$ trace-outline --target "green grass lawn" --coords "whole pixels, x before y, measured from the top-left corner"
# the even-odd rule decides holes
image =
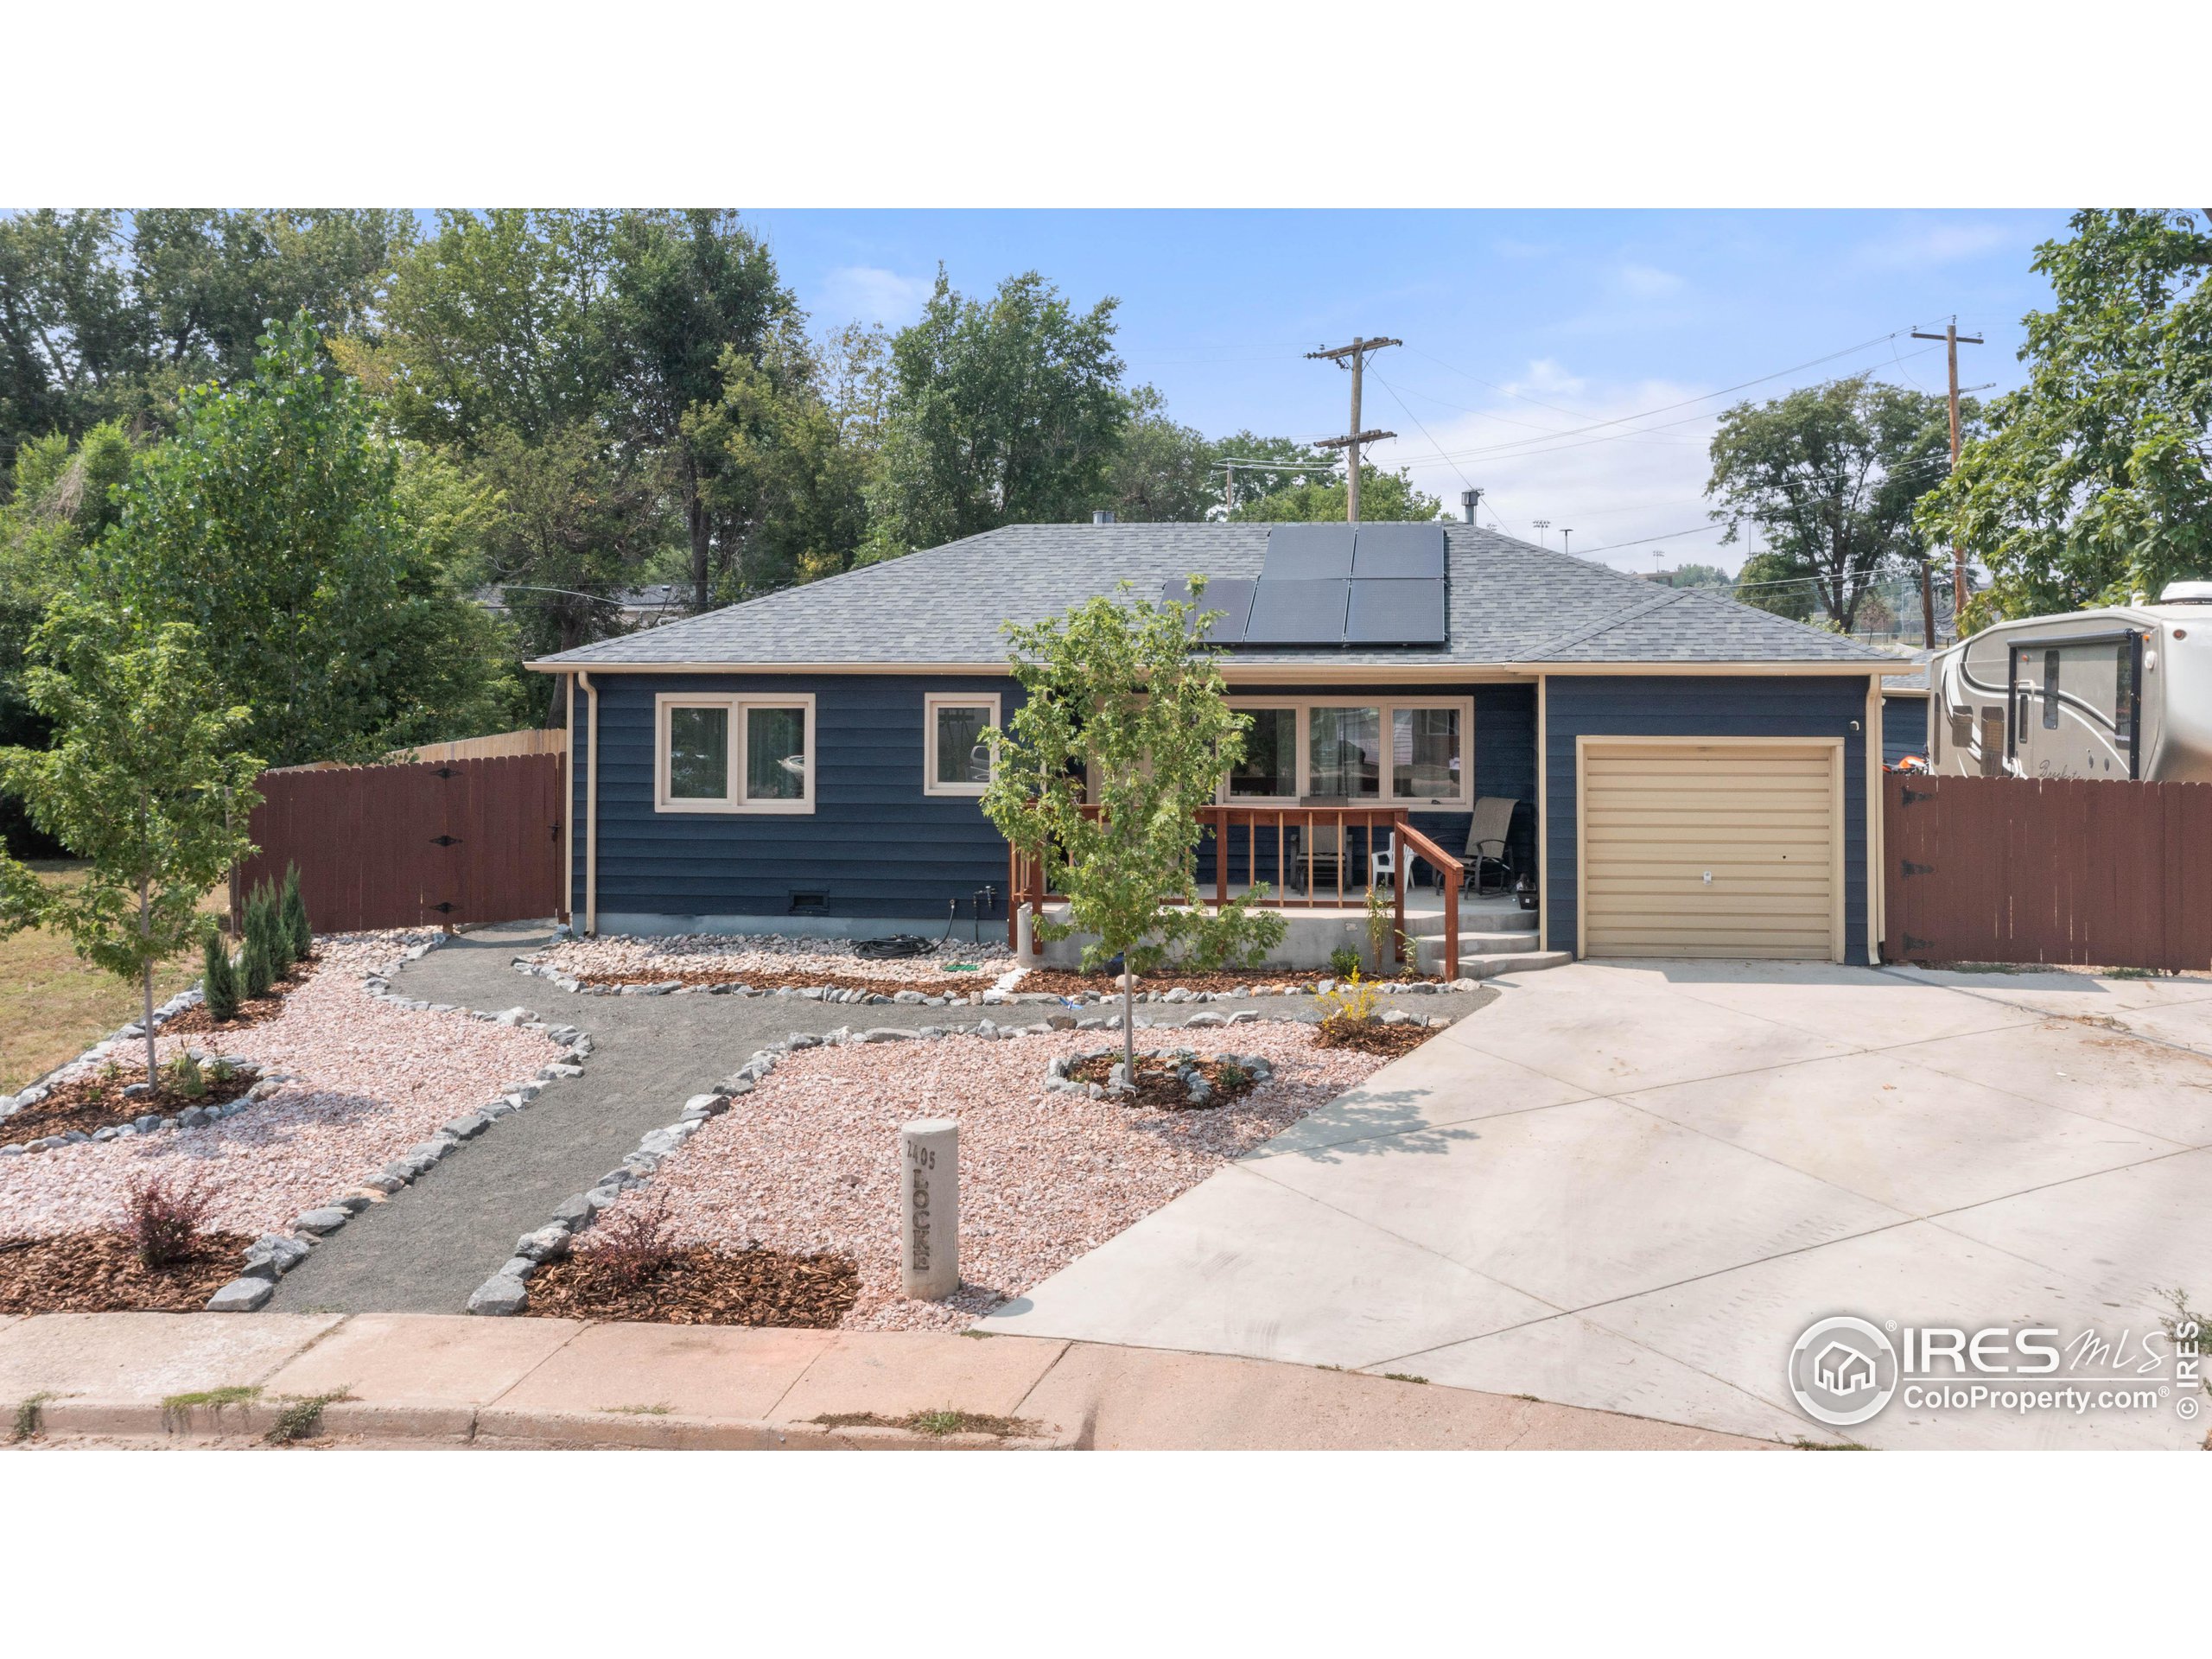
[[[142,995],[138,984],[99,971],[79,958],[67,936],[41,928],[0,938],[0,1093],[13,1092],[141,1013]],[[155,994],[157,1002],[197,981],[200,968],[196,949],[172,960],[156,973]],[[49,882],[68,884],[82,879],[81,864],[36,860],[30,866]],[[219,912],[224,896],[213,893],[203,907]]]

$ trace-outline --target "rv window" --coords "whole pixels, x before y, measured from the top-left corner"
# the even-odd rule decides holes
[[[2042,724],[2045,729],[2056,729],[2059,726],[2059,686],[2061,652],[2055,649],[2044,652]]]
[[[2116,668],[2113,720],[2116,746],[2122,753],[2132,753],[2134,736],[2133,730],[2135,641],[2131,639],[2121,642],[2116,649]]]

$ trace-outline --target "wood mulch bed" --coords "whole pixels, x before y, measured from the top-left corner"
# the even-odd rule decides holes
[[[1351,1050],[1389,1058],[1402,1056],[1423,1045],[1443,1028],[1414,1023],[1385,1024],[1378,1020],[1358,1022],[1334,1017],[1321,1022],[1315,1040],[1318,1047]]]
[[[1135,1095],[1118,1096],[1124,1103],[1143,1109],[1174,1110],[1211,1109],[1225,1105],[1251,1092],[1257,1084],[1251,1073],[1240,1067],[1241,1080],[1227,1083],[1223,1080],[1223,1062],[1202,1058],[1187,1062],[1179,1058],[1141,1052],[1138,1053]],[[1106,1084],[1121,1058],[1117,1053],[1085,1058],[1071,1065],[1068,1074],[1073,1081]],[[1204,1108],[1192,1105],[1179,1074],[1186,1064],[1205,1077],[1215,1093]]]
[[[681,982],[690,987],[741,983],[761,990],[822,987],[876,993],[888,996],[908,989],[927,995],[960,995],[988,990],[995,982],[995,976],[982,972],[899,979],[831,970],[805,972],[672,969],[661,973],[590,974],[577,976],[583,984],[607,987]]]
[[[587,1247],[543,1266],[529,1279],[528,1313],[542,1317],[570,1317],[678,1324],[830,1328],[835,1326],[858,1299],[859,1283],[856,1266],[848,1258],[827,1255],[797,1255],[757,1247],[734,1253],[695,1246],[676,1248],[634,1287],[626,1283]]]
[[[27,1141],[76,1130],[88,1134],[152,1113],[171,1117],[188,1108],[225,1104],[246,1094],[259,1078],[258,1067],[232,1067],[229,1076],[218,1081],[210,1063],[203,1065],[204,1091],[189,1098],[177,1091],[167,1077],[154,1094],[126,1097],[124,1088],[144,1080],[143,1065],[130,1069],[115,1067],[55,1084],[45,1098],[0,1120],[0,1141]]]
[[[283,1011],[286,995],[305,984],[319,964],[319,953],[295,964],[286,975],[274,982],[270,995],[251,1000],[241,996],[236,1014],[227,1020],[215,1021],[202,1002],[162,1022],[157,1032],[162,1037],[238,1032],[272,1019]]]
[[[46,1237],[0,1239],[0,1313],[23,1314],[63,1312],[199,1311],[219,1287],[237,1276],[239,1256],[252,1241],[245,1236],[205,1233],[187,1258],[156,1269],[143,1265],[130,1240],[120,1232],[86,1232]]]

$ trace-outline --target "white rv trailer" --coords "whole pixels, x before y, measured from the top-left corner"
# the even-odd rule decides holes
[[[1936,654],[1929,662],[1927,742],[1928,768],[1936,774],[2212,782],[2212,582],[2171,582],[2155,603],[2001,621]]]

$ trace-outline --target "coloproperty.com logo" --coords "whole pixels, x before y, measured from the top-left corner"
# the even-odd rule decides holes
[[[2140,1332],[2063,1333],[2055,1327],[1905,1325],[1839,1314],[1816,1321],[1800,1336],[1789,1355],[1788,1376],[1792,1395],[1808,1415],[1827,1426],[1847,1428],[1866,1423],[1900,1397],[1907,1409],[2071,1413],[2171,1409],[2188,1422],[2203,1409],[2203,1360],[2208,1335],[2193,1318]]]

